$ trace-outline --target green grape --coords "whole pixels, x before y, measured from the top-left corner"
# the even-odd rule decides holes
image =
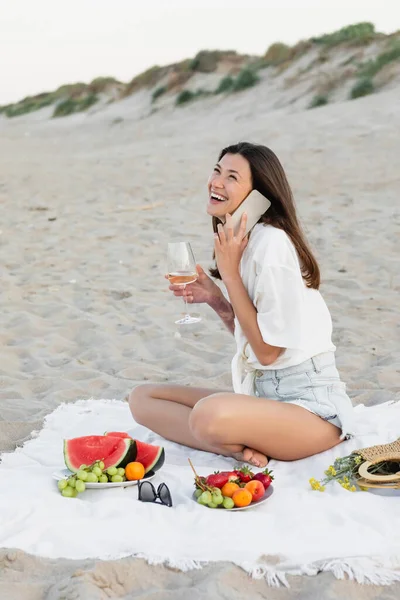
[[[80,480],[79,479],[76,483],[76,484],[75,488],[78,493],[81,493],[85,491],[86,487],[84,482]]]
[[[107,469],[107,474],[111,476],[111,477],[118,474],[118,469],[115,467],[111,467]]]
[[[217,505],[219,505],[223,503],[223,499],[222,495],[214,494],[212,494],[212,502]]]
[[[79,470],[84,470],[88,468],[88,466],[84,464],[82,464],[79,468]]]
[[[203,493],[201,489],[196,489],[196,491],[194,493],[195,497],[198,499],[202,494]]]
[[[102,470],[106,469],[105,468],[105,465],[103,461],[98,461],[98,467]]]
[[[88,475],[87,471],[83,470],[80,469],[77,473],[77,478],[83,482],[87,480]]]
[[[212,489],[212,493],[216,495],[222,496],[222,493],[220,488],[215,487]]]
[[[123,468],[118,468],[117,470],[117,474],[121,476],[122,478],[125,474],[125,469]]]
[[[92,470],[92,474],[93,473],[98,477],[100,477],[102,475],[102,471],[98,466],[94,466]]]
[[[87,478],[87,483],[96,483],[98,482],[98,478],[93,472],[89,472]]]
[[[77,492],[76,488],[73,489],[73,493],[72,497],[76,498],[78,495],[78,490]]]
[[[210,502],[206,505],[210,508],[217,508],[218,505],[213,502]]]
[[[76,477],[74,476],[69,478],[68,478],[67,482],[68,484],[71,488],[75,488],[76,482]]]
[[[229,497],[224,497],[223,500],[223,507],[226,509],[232,509],[234,506],[234,501]]]
[[[123,481],[122,476],[121,476],[117,474],[112,476],[111,481],[115,483],[117,482],[119,483]]]
[[[71,487],[68,485],[66,488],[61,491],[62,496],[67,497],[74,497],[75,490]]]
[[[204,502],[202,500],[201,495],[197,500],[198,503],[202,505],[204,505]]]
[[[108,478],[106,474],[102,474],[99,478],[99,482],[102,483],[108,483]]]
[[[58,481],[58,489],[61,491],[67,487],[68,485],[67,481],[66,479],[62,479]]]
[[[206,491],[204,492],[201,493],[203,494],[199,497],[201,497],[204,504],[207,504],[212,501],[212,497],[210,492]]]

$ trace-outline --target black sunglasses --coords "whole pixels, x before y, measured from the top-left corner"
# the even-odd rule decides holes
[[[145,481],[141,481],[138,486],[138,497],[139,501],[146,502],[158,503],[157,498],[161,504],[169,507],[173,507],[172,498],[169,489],[165,483],[161,483],[158,487],[157,492],[151,482]]]

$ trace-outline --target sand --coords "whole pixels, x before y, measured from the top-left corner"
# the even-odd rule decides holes
[[[166,109],[149,116],[144,96],[128,98],[101,111],[59,120],[47,120],[46,113],[10,120],[0,117],[0,280],[0,451],[10,451],[40,427],[43,417],[61,403],[89,397],[123,399],[136,384],[145,381],[197,384],[214,388],[230,388],[230,360],[235,346],[232,338],[208,307],[197,305],[192,310],[203,317],[200,324],[180,330],[173,322],[183,311],[182,303],[171,295],[164,279],[167,241],[191,240],[198,262],[205,267],[211,265],[212,232],[205,210],[207,177],[222,146],[243,139],[264,143],[275,149],[289,174],[300,214],[322,268],[323,282],[321,289],[332,313],[338,366],[354,403],[374,404],[400,398],[399,295],[400,288],[399,251],[400,210],[399,205],[400,108],[397,89],[357,101],[340,103],[307,112],[266,109],[262,85],[257,92],[242,93],[229,100],[210,99],[178,110]],[[0,551],[0,597],[9,600],[134,598],[151,599],[244,598],[398,598],[400,586],[377,588],[336,581],[331,575],[291,579],[291,590],[272,590],[262,581],[250,580],[245,573],[229,564],[210,565],[202,570],[183,574],[167,568],[147,566],[142,560],[128,559],[113,562],[44,560],[10,549]]]

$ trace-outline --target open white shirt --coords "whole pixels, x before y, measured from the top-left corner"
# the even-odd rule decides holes
[[[257,224],[252,231],[249,242],[242,256],[240,267],[241,278],[257,311],[257,321],[264,343],[286,349],[272,365],[264,366],[259,363],[242,330],[239,321],[235,317],[235,336],[237,351],[232,362],[232,375],[234,392],[253,395],[255,372],[259,370],[275,370],[297,365],[318,354],[336,349],[331,340],[332,324],[330,313],[319,291],[307,287],[301,273],[299,258],[292,242],[285,232],[270,225]]]

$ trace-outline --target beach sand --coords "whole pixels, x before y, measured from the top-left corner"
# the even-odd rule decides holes
[[[400,109],[397,89],[386,93],[305,112],[266,111],[262,90],[241,94],[227,101],[211,100],[174,110],[168,109],[147,116],[139,95],[113,105],[100,112],[57,120],[44,119],[47,113],[10,120],[0,117],[0,277],[0,451],[10,451],[41,426],[42,418],[61,403],[89,397],[123,399],[136,384],[146,381],[171,382],[221,389],[230,388],[230,362],[235,343],[208,306],[191,307],[203,320],[195,326],[178,329],[174,322],[183,312],[183,304],[169,293],[165,278],[167,241],[190,240],[200,265],[211,266],[212,230],[205,211],[207,178],[222,146],[244,139],[267,144],[277,153],[289,175],[302,221],[322,268],[322,292],[332,313],[338,367],[354,403],[375,404],[400,398],[399,269]],[[255,598],[357,598],[390,600],[399,597],[400,585],[383,588],[337,581],[325,573],[313,578],[290,578],[291,590],[268,588],[265,582],[252,580],[241,570],[228,564],[216,564],[186,574],[131,558],[113,562],[45,560],[11,549],[0,551],[0,597],[6,600],[137,598],[146,599]]]

